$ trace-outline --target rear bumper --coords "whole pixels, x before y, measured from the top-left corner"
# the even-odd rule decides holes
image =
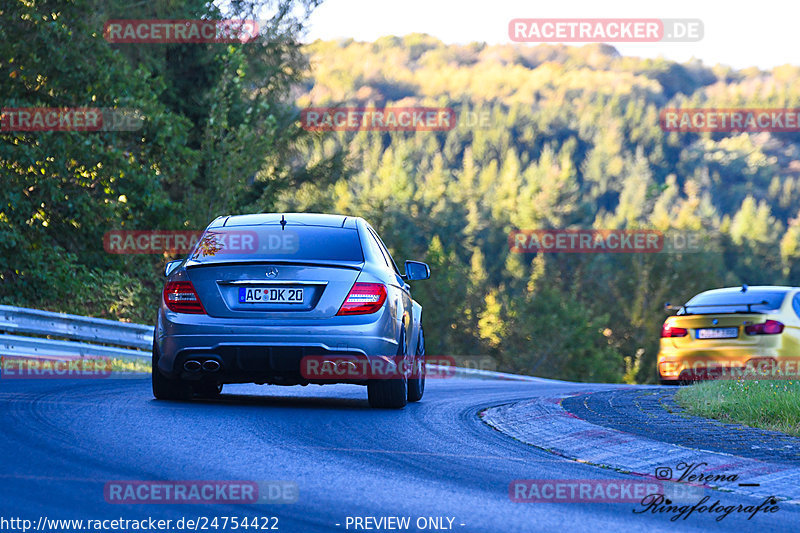
[[[332,373],[320,378],[309,377],[304,368],[308,359],[324,359],[328,357],[335,361],[352,358],[358,360],[371,360],[380,359],[386,367],[397,365],[396,356],[367,355],[359,351],[331,350],[320,346],[302,345],[235,344],[218,344],[211,348],[190,347],[179,351],[172,357],[162,357],[159,361],[159,370],[167,376],[188,381],[212,380],[219,383],[264,383],[280,385],[350,383],[362,384],[367,382],[360,378],[347,379],[345,373],[339,377]],[[187,361],[196,361],[202,366],[196,370],[189,370],[184,366]],[[220,366],[210,371],[206,369],[206,361],[214,361]]]
[[[739,379],[757,377],[764,379],[776,379],[797,378],[800,374],[800,357],[789,357],[774,349],[754,349],[750,347],[737,347],[720,349],[661,351],[657,359],[657,370],[660,381],[664,384],[688,380],[725,379]]]
[[[291,385],[312,383],[359,382],[345,380],[337,381],[329,379],[318,381],[304,378],[301,366],[304,356],[350,356],[361,359],[379,358],[391,363],[397,354],[400,325],[385,309],[374,314],[321,320],[285,321],[253,321],[213,318],[206,315],[189,315],[172,313],[161,308],[156,329],[156,342],[159,353],[158,369],[166,376],[192,381],[213,380],[222,383],[266,383]],[[202,362],[209,360],[219,362],[220,368],[214,371],[188,371],[183,367],[187,360]]]

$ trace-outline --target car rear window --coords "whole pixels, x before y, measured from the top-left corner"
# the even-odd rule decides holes
[[[317,226],[286,226],[283,230],[279,224],[267,226],[240,226],[229,228],[214,228],[205,232],[193,250],[190,259],[199,262],[214,262],[230,260],[285,260],[308,261],[342,261],[363,262],[364,259],[357,230],[348,228],[337,228]]]
[[[748,312],[763,313],[780,308],[780,307],[788,291],[766,291],[751,290],[744,292],[704,293],[692,298],[684,307],[682,311],[687,314],[711,314],[744,313]]]

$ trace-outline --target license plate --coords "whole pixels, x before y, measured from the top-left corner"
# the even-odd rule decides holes
[[[697,339],[713,339],[738,338],[738,328],[734,327],[728,328],[703,328],[697,330]]]
[[[304,297],[304,289],[300,288],[293,288],[239,287],[239,303],[273,303],[302,304]]]

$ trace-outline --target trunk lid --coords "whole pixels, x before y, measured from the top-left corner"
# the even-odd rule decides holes
[[[194,286],[209,316],[223,318],[266,319],[295,318],[329,318],[337,313],[361,271],[363,263],[346,262],[319,264],[277,262],[237,263],[225,263],[197,265],[187,265],[187,275]],[[244,302],[242,296],[250,296],[264,290],[273,291],[273,295],[302,289],[302,300],[296,303],[280,302]]]
[[[762,322],[768,319],[768,315],[757,313],[735,313],[733,314],[716,314],[684,315],[671,317],[668,324],[673,328],[683,328],[688,330],[687,336],[679,337],[670,337],[664,340],[670,340],[676,348],[686,348],[707,349],[741,346],[755,346],[765,337],[761,335],[749,335],[745,333],[745,326]]]

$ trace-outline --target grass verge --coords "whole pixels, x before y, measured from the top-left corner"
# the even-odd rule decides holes
[[[698,384],[681,388],[675,396],[676,402],[693,415],[716,419],[728,423],[738,423],[758,428],[780,431],[795,436],[800,436],[800,380],[720,380],[703,382]]]
[[[147,373],[151,373],[151,361],[139,358],[115,358],[111,360],[111,372],[124,372]]]

